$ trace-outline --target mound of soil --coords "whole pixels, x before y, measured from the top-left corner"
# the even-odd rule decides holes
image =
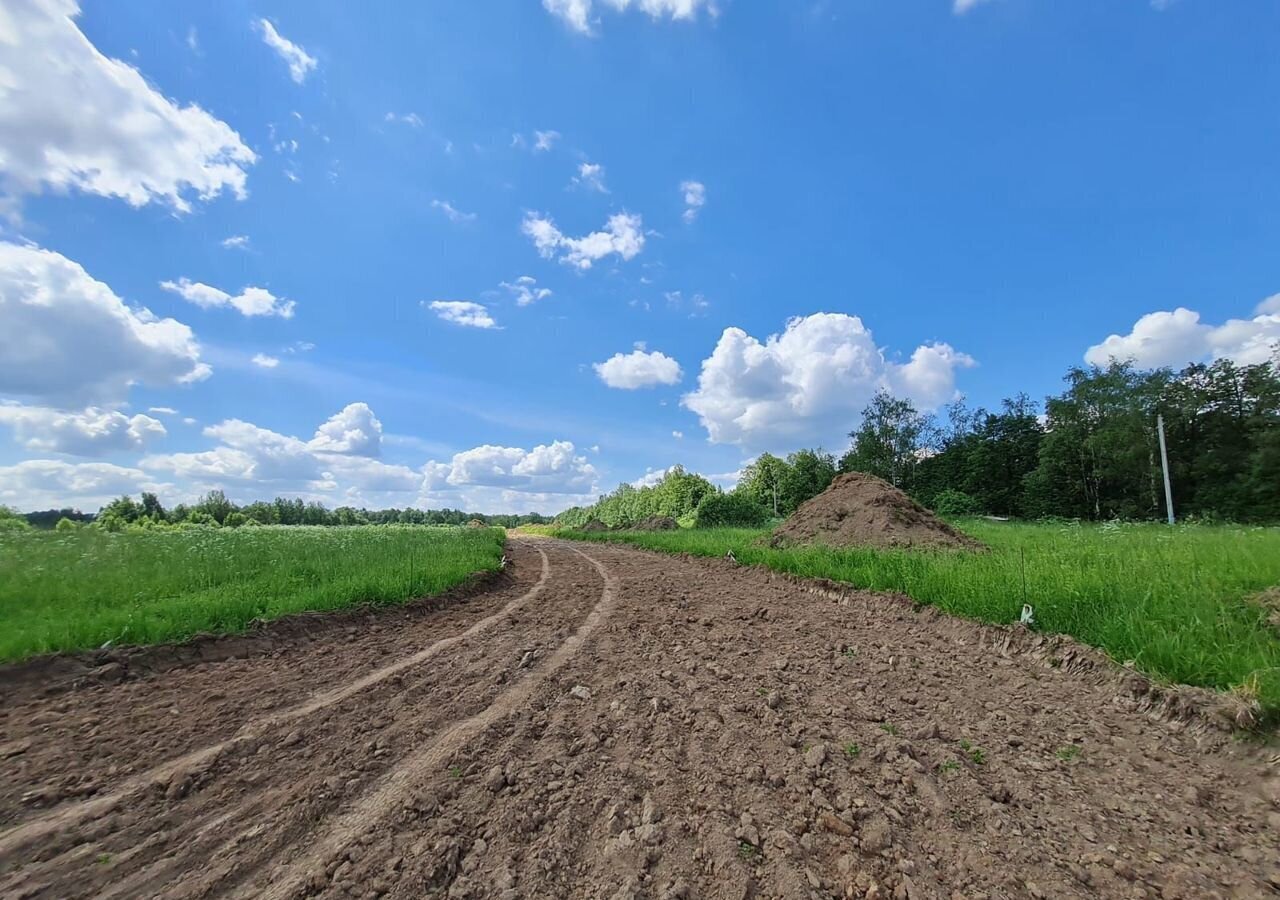
[[[635,531],[669,531],[678,529],[680,524],[673,518],[665,516],[650,516],[633,524],[628,530]]]
[[[847,473],[837,477],[823,493],[805,502],[774,531],[771,543],[775,546],[816,543],[839,547],[907,548],[917,547],[968,549],[985,549],[983,545],[955,529],[901,491],[882,479],[863,473]]]
[[[591,519],[584,524],[579,530],[585,532],[605,532],[610,530],[608,526],[596,519]]]

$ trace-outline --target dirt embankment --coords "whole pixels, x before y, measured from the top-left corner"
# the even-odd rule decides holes
[[[1124,673],[1034,653],[1007,630],[954,619],[896,597],[831,590],[723,561],[660,557],[627,548],[530,539],[511,543],[511,578],[456,609],[277,644],[268,652],[85,686],[51,697],[25,695],[0,709],[0,896],[25,898],[388,897],[705,900],[757,898],[1261,898],[1280,890],[1280,774],[1262,751],[1196,719],[1154,716]]]
[[[916,501],[884,480],[864,473],[847,473],[838,476],[825,491],[802,504],[787,520],[775,529],[771,542],[776,546],[816,543],[838,547],[984,549],[983,545],[949,525]]]

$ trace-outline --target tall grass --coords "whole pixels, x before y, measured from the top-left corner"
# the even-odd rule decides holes
[[[200,632],[237,632],[256,619],[270,619],[305,610],[331,610],[364,603],[393,603],[438,593],[464,580],[471,573],[498,568],[504,539],[501,529],[359,526],[355,527],[281,527],[139,531],[115,534],[93,529],[64,532],[0,532],[0,659],[11,660],[42,652],[93,648],[105,644],[142,644],[183,639]]]
[[[1280,582],[1280,529],[1206,526],[1035,524],[965,520],[957,524],[993,549],[984,554],[937,551],[885,551],[815,547],[772,549],[760,545],[762,530],[716,529],[644,533],[564,534],[578,539],[620,541],[656,550],[720,557],[731,549],[739,561],[799,575],[823,577],[874,590],[896,591],[954,614],[995,623],[1017,622],[1024,599],[1034,607],[1036,626],[1043,631],[1065,633],[1104,650],[1118,661],[1132,660],[1141,671],[1171,681],[1225,689],[1254,682],[1269,713],[1280,712],[1280,635],[1266,623],[1266,615],[1246,598]]]

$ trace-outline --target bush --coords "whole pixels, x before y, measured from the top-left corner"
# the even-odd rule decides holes
[[[978,500],[965,492],[949,488],[940,492],[935,496],[933,504],[935,512],[943,516],[965,516],[978,514],[982,511]]]
[[[769,515],[768,511],[751,498],[742,494],[732,493],[727,494],[716,491],[705,495],[699,502],[694,515],[694,526],[699,527],[759,527],[767,521]]]
[[[72,520],[66,517],[61,517],[55,525],[55,530],[61,532],[75,531],[77,527],[76,523]]]
[[[237,510],[227,514],[223,524],[227,527],[236,528],[244,525],[248,522],[248,518],[244,514]]]

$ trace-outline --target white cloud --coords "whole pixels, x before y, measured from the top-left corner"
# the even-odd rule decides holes
[[[594,491],[597,472],[584,456],[576,455],[574,445],[567,441],[557,441],[530,449],[485,445],[455,454],[449,463],[431,461],[424,466],[425,488],[429,493],[477,487],[500,488],[542,494],[578,494]]]
[[[665,17],[674,20],[693,20],[701,8],[713,17],[719,13],[715,0],[602,0],[605,5],[620,13],[634,7],[646,13],[655,20]],[[546,10],[559,18],[574,31],[588,35],[593,33],[593,0],[543,0],[543,5]]]
[[[309,445],[313,450],[349,455],[375,457],[380,456],[383,431],[381,423],[366,403],[358,402],[350,404],[319,427]]]
[[[953,12],[957,15],[962,15],[982,4],[989,2],[991,0],[954,0],[953,7]]]
[[[147,490],[162,492],[169,486],[158,482],[140,469],[123,467],[107,463],[70,463],[58,460],[25,460],[11,466],[0,467],[0,503],[26,511],[71,506],[88,511],[95,511],[115,497]]]
[[[287,319],[292,318],[295,308],[295,301],[278,298],[265,289],[257,287],[245,287],[240,294],[234,296],[222,290],[183,277],[176,281],[164,281],[159,284],[162,289],[175,293],[191,303],[206,309],[225,307],[233,308],[246,317],[263,316],[276,316]]]
[[[480,304],[469,301],[433,301],[428,304],[429,308],[437,313],[438,317],[445,321],[462,326],[488,329],[496,327],[496,322],[492,317],[487,308]]]
[[[528,275],[518,277],[514,283],[501,282],[500,287],[505,288],[515,300],[518,306],[526,306],[553,295],[550,289],[537,287],[536,279]]]
[[[200,360],[200,349],[190,328],[174,319],[160,319],[144,308],[129,308],[107,285],[92,278],[81,266],[57,253],[33,246],[0,242],[0,395],[28,398],[60,407],[75,407],[96,403],[117,403],[124,399],[131,385],[141,383],[156,387],[193,382],[208,377],[212,370]]]
[[[463,223],[475,221],[478,218],[476,214],[462,212],[452,206],[449,202],[436,199],[431,200],[431,206],[442,211],[451,222],[456,223]]]
[[[975,365],[973,359],[943,343],[920,346],[906,365],[889,361],[858,317],[835,313],[820,313],[788,320],[784,333],[771,335],[763,343],[739,328],[726,328],[711,355],[703,361],[697,389],[684,397],[681,404],[698,415],[711,441],[779,451],[808,444],[840,446],[870,399],[880,388],[911,399],[920,409],[933,409],[955,398],[955,370]]]
[[[675,467],[666,467],[668,468],[656,469],[648,468],[643,476],[630,482],[631,486],[637,489],[652,487],[660,483]]]
[[[354,497],[376,502],[409,502],[421,489],[424,475],[407,466],[387,464],[377,459],[381,449],[382,425],[365,403],[352,403],[321,425],[309,442],[234,418],[203,429],[203,434],[219,443],[207,451],[147,456],[139,464],[143,470],[170,473],[189,485],[193,493],[217,486],[242,499],[264,499],[276,492],[301,493],[335,502],[358,502]]]
[[[604,183],[605,174],[603,165],[586,162],[582,162],[578,168],[578,174],[571,179],[571,186],[584,188],[606,194],[610,193]]]
[[[257,353],[251,358],[251,362],[255,365],[262,368],[271,369],[277,367],[280,363],[280,359],[263,353]]]
[[[153,406],[148,409],[148,412],[157,415],[163,415],[172,416],[178,414],[178,410],[170,407]]]
[[[706,204],[706,190],[705,185],[697,181],[683,181],[680,187],[686,208],[681,217],[686,224],[692,224],[696,219],[701,208]]]
[[[618,353],[602,363],[593,364],[594,369],[601,381],[610,387],[629,390],[660,385],[673,385],[678,383],[682,376],[681,368],[675,360],[658,351],[646,352],[640,347],[628,354]]]
[[[79,411],[69,411],[0,401],[0,424],[12,428],[15,440],[26,449],[37,452],[53,452],[84,456],[94,456],[116,451],[138,450],[149,442],[165,435],[166,430],[160,421],[145,415],[128,416],[118,411],[94,407]]]
[[[535,130],[534,135],[535,139],[534,148],[535,152],[543,152],[550,151],[561,136],[559,132],[554,130],[540,131]]]
[[[399,114],[392,112],[388,112],[383,119],[388,122],[405,124],[415,128],[422,128],[425,124],[422,118],[418,114],[411,112],[403,114]]]
[[[262,18],[256,20],[255,24],[265,43],[281,57],[288,66],[291,78],[297,84],[303,84],[307,77],[317,66],[317,61],[300,46],[283,37],[269,20]]]
[[[610,217],[604,229],[579,238],[566,237],[550,220],[535,213],[527,213],[522,224],[522,230],[533,242],[539,253],[545,258],[553,258],[559,253],[559,260],[582,270],[590,269],[593,263],[615,253],[624,260],[630,260],[641,252],[646,242],[640,215],[622,212]]]
[[[220,243],[223,248],[232,249],[248,249],[250,242],[250,238],[246,235],[234,235],[224,239]]]
[[[1280,346],[1280,294],[1260,301],[1251,319],[1229,319],[1224,324],[1215,326],[1202,322],[1199,313],[1183,307],[1171,311],[1158,311],[1141,316],[1127,335],[1113,334],[1100,343],[1089,348],[1085,354],[1085,362],[1104,367],[1112,358],[1132,362],[1141,368],[1182,367],[1190,363],[1225,357],[1241,365],[1259,364],[1274,359]]]
[[[7,194],[76,190],[122,199],[134,207],[161,200],[179,211],[189,211],[191,195],[206,201],[226,190],[238,197],[245,197],[246,169],[258,159],[232,128],[195,105],[181,106],[161,95],[134,67],[102,55],[74,24],[80,9],[74,0],[29,0],[5,4],[0,16],[0,183]]]
[[[672,437],[678,440],[683,439],[684,435],[682,431],[678,430],[672,430]]]

